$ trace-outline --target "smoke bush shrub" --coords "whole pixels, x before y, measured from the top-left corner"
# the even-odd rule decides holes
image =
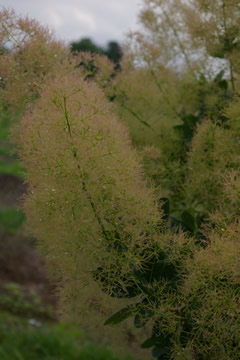
[[[95,83],[83,81],[78,70],[72,73],[58,74],[43,87],[41,97],[22,122],[19,148],[23,164],[28,170],[27,181],[30,188],[24,206],[30,229],[38,239],[48,261],[49,267],[59,283],[59,291],[61,299],[61,310],[68,319],[86,325],[90,331],[98,323],[98,332],[101,321],[111,315],[106,324],[116,324],[133,317],[136,328],[152,329],[152,335],[142,344],[143,348],[153,347],[153,354],[160,359],[163,354],[165,359],[198,359],[202,358],[237,359],[239,342],[237,336],[239,332],[238,317],[239,294],[238,287],[239,247],[236,238],[238,227],[227,229],[223,236],[213,232],[209,238],[209,246],[201,251],[184,234],[174,234],[166,230],[157,207],[152,190],[146,186],[137,154],[131,146],[125,126],[117,120],[103,93]],[[121,310],[113,314],[122,305]]]
[[[65,76],[61,73],[43,87],[41,98],[32,110],[22,120],[19,149],[23,165],[27,170],[28,194],[24,206],[30,228],[38,239],[52,269],[61,280],[59,290],[61,294],[62,312],[69,311],[75,320],[81,311],[81,320],[84,316],[89,323],[89,308],[96,313],[94,319],[97,323],[97,317],[109,312],[115,301],[111,301],[104,293],[121,297],[128,297],[128,293],[135,282],[134,271],[140,271],[150,255],[150,249],[158,244],[157,230],[161,223],[161,216],[154,200],[152,190],[148,188],[142,178],[142,173],[137,154],[132,148],[125,126],[118,122],[102,92],[94,83],[84,82],[78,71]]]
[[[115,109],[128,125],[134,145],[141,149],[145,171],[156,187],[160,186],[162,194],[167,198],[170,205],[169,217],[173,218],[187,230],[196,235],[199,231],[200,224],[207,214],[215,209],[220,200],[215,200],[217,195],[221,193],[225,165],[230,168],[235,167],[236,163],[231,164],[227,148],[227,144],[222,148],[220,144],[226,134],[232,155],[236,148],[236,138],[231,145],[231,132],[217,129],[219,139],[216,147],[220,146],[219,153],[214,155],[206,155],[218,158],[219,165],[214,166],[209,177],[209,172],[204,170],[205,162],[205,153],[197,143],[201,136],[197,135],[194,141],[195,131],[200,132],[201,125],[208,119],[219,124],[226,120],[223,110],[230,102],[237,86],[237,80],[232,78],[234,67],[227,50],[222,56],[223,61],[218,63],[218,55],[210,57],[209,52],[208,33],[202,28],[205,41],[200,41],[193,28],[199,24],[194,22],[191,27],[191,15],[196,15],[203,24],[207,10],[200,6],[203,2],[194,0],[188,3],[176,0],[144,0],[139,18],[142,26],[141,31],[130,34],[125,51],[126,55],[122,64],[122,72],[118,74],[112,83],[113,98]],[[211,32],[216,27],[215,16],[221,21],[220,27],[223,38],[213,38],[220,48],[225,41],[232,41],[231,24],[238,21],[237,17],[232,12],[235,5],[226,4],[226,12],[235,18],[226,20],[226,29],[222,29],[224,22],[224,10],[221,6],[221,2],[217,2],[217,12],[212,4],[205,2],[213,26]],[[153,145],[160,150],[158,157],[154,149],[152,159],[149,149]],[[194,154],[188,154],[194,146]],[[141,148],[147,145],[146,151]],[[234,86],[229,83],[234,80]]]
[[[209,120],[198,126],[197,131],[193,139],[190,152],[188,154],[187,165],[187,174],[184,186],[185,196],[185,201],[190,204],[193,204],[200,212],[206,216],[213,212],[220,206],[226,207],[229,202],[224,194],[226,179],[232,172],[239,170],[239,162],[240,158],[238,134],[232,127],[230,121],[226,124],[219,122],[213,122]]]
[[[42,83],[49,72],[57,67],[60,62],[67,58],[68,54],[67,48],[62,42],[55,39],[53,32],[46,27],[41,26],[36,20],[21,17],[16,14],[14,10],[9,10],[3,9],[0,13],[0,45],[1,49],[0,60],[1,85],[0,89],[1,103],[6,105],[14,112],[23,112],[27,105],[36,99]]]
[[[184,290],[185,300],[183,300],[185,317],[188,321],[189,328],[188,329],[189,337],[185,349],[178,349],[179,356],[177,353],[175,359],[238,359],[240,348],[239,340],[240,324],[239,304],[240,300],[240,264],[239,221],[234,221],[236,222],[226,227],[222,233],[216,231],[210,233],[208,241],[211,245],[206,248],[196,252],[193,262],[189,262],[188,273],[184,286]]]
[[[101,323],[107,318],[106,324],[115,325],[132,317],[136,328],[143,328],[149,338],[142,344],[142,348],[153,348],[153,355],[159,359],[189,360],[218,359],[238,360],[239,356],[239,221],[239,206],[239,149],[238,101],[223,114],[220,99],[227,96],[228,83],[219,73],[213,82],[219,89],[219,97],[202,101],[201,94],[210,94],[208,81],[203,82],[203,88],[200,92],[202,76],[196,73],[183,46],[176,34],[176,29],[166,10],[159,14],[156,10],[163,2],[146,0],[141,19],[150,37],[142,39],[137,33],[135,45],[144,53],[136,52],[129,69],[125,69],[114,79],[106,61],[98,58],[95,63],[87,56],[66,61],[50,71],[45,85],[41,85],[41,97],[22,120],[19,139],[19,150],[23,165],[27,170],[28,193],[24,205],[30,229],[37,238],[59,290],[61,311],[65,317],[103,334]],[[167,231],[159,200],[163,196],[174,199],[176,208],[192,208],[202,216],[208,216],[210,224],[205,235],[204,248],[197,244],[197,230],[192,239],[182,233],[180,225]],[[165,67],[169,60],[176,60],[175,48],[182,51],[188,70],[182,77],[169,71],[164,78]],[[141,150],[141,157],[132,147],[126,126],[117,120],[114,109],[128,122],[135,145],[151,145]],[[178,89],[186,89],[185,75],[192,80],[193,102],[188,91],[178,94]],[[128,341],[133,335],[129,320],[121,337]],[[145,68],[134,68],[134,62],[140,54]],[[171,102],[166,104],[166,94],[176,85]],[[157,36],[159,30],[170,26],[169,37],[164,37],[164,32]],[[191,223],[194,216],[183,211],[184,218]],[[141,161],[150,179],[145,182]],[[185,24],[181,23],[180,32],[186,30]],[[110,105],[105,95],[116,102]],[[170,53],[162,54],[167,45]],[[151,179],[157,188],[152,190]],[[104,89],[105,93],[97,86],[96,82]],[[171,4],[181,4],[173,0]]]
[[[147,180],[150,184],[154,185],[155,193],[156,198],[160,199],[162,197],[172,200],[173,204],[178,204],[183,197],[183,183],[185,172],[185,166],[178,157],[178,154],[174,153],[175,148],[173,144],[172,152],[164,151],[154,146],[146,146],[142,148],[139,152],[142,156],[142,161],[144,168]],[[165,146],[162,144],[166,151],[167,149],[167,141]],[[170,139],[169,144],[170,147],[172,143]]]
[[[123,64],[122,72],[120,72],[114,82],[115,93],[116,99],[115,103],[119,114],[128,124],[131,136],[135,144],[140,145],[151,145],[160,146],[161,130],[165,128],[168,130],[174,125],[179,123],[179,119],[174,110],[177,104],[176,84],[178,80],[175,74],[169,70],[160,68],[157,74],[157,80],[162,87],[162,91],[160,91],[156,82],[148,69],[144,68],[131,67],[127,64]],[[166,92],[168,92],[168,101],[166,101]]]

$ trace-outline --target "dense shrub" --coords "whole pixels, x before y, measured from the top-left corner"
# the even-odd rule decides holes
[[[0,45],[1,49],[0,60],[1,85],[0,89],[1,101],[1,106],[6,105],[14,112],[23,112],[27,105],[36,99],[41,85],[49,72],[57,67],[59,63],[65,60],[67,56],[67,49],[61,41],[56,40],[52,32],[47,28],[42,26],[36,21],[28,18],[24,18],[17,15],[14,10],[9,10],[3,9],[0,13],[0,19],[1,23],[0,30]]]
[[[142,36],[138,33],[132,35],[122,72],[114,73],[106,60],[86,55],[63,61],[42,83],[39,98],[22,119],[18,147],[22,163],[27,171],[28,192],[24,205],[30,231],[36,236],[54,279],[58,284],[61,311],[67,319],[83,325],[92,331],[94,327],[103,335],[103,318],[107,325],[116,325],[128,319],[121,333],[116,331],[115,336],[128,343],[137,338],[129,319],[133,319],[134,327],[143,329],[148,338],[142,344],[143,349],[153,348],[153,355],[159,359],[189,360],[218,359],[238,360],[239,356],[239,300],[239,266],[240,251],[238,238],[239,230],[239,124],[237,86],[234,75],[237,61],[230,47],[223,47],[225,54],[211,53],[203,26],[205,17],[212,19],[212,32],[216,33],[215,19],[221,22],[214,44],[218,48],[230,35],[232,28],[225,23],[225,9],[237,23],[238,13],[231,12],[224,3],[217,2],[217,15],[208,1],[192,1],[189,6],[180,1],[145,0],[140,17],[145,30]],[[188,20],[193,8],[200,13],[202,42],[195,46],[200,33],[190,28]],[[215,57],[212,67],[217,66],[216,59],[224,58],[228,70],[208,71],[205,63]],[[178,57],[183,61],[182,70],[177,69]],[[131,143],[127,126],[123,122],[127,122],[136,150]],[[168,12],[170,5],[175,6],[176,12]],[[142,331],[137,340],[142,341]]]
[[[137,154],[131,147],[125,126],[118,122],[102,92],[95,84],[83,81],[78,71],[64,76],[60,73],[54,80],[48,82],[43,90],[41,98],[33,109],[22,121],[20,152],[24,167],[28,169],[27,181],[29,185],[29,193],[24,206],[31,229],[40,242],[50,264],[58,271],[61,283],[62,303],[63,310],[72,313],[72,318],[78,318],[77,314],[84,312],[87,322],[92,326],[91,321],[97,321],[97,316],[107,313],[113,304],[104,293],[111,295],[127,296],[129,287],[135,282],[133,269],[140,271],[149,254],[145,249],[150,249],[159,241],[156,237],[157,229],[160,225],[160,216],[151,191],[142,180],[142,173]],[[96,313],[90,322],[89,310]]]
[[[237,170],[239,167],[240,156],[238,135],[233,132],[231,128],[210,121],[206,121],[201,125],[199,126],[193,140],[191,150],[188,155],[187,165],[188,171],[185,185],[186,201],[190,203],[194,203],[202,208],[202,212],[206,215],[214,211],[223,201],[224,197],[224,193],[223,189],[225,181],[225,177],[233,170]]]
[[[209,236],[208,240],[211,245],[204,249],[196,252],[194,261],[189,263],[189,274],[184,285],[184,290],[185,300],[183,304],[185,316],[188,320],[187,337],[186,347],[183,351],[179,349],[181,356],[175,355],[177,359],[183,359],[187,358],[192,359],[238,359],[240,347],[239,341],[240,317],[239,311],[240,291],[240,281],[239,276],[240,264],[239,260],[240,252],[240,246],[238,237],[239,231],[239,223],[238,221],[217,232],[212,232]],[[189,353],[185,358],[184,353]]]
[[[75,327],[63,323],[57,324],[44,324],[32,318],[29,322],[12,316],[6,316],[6,314],[1,314],[0,337],[0,355],[2,360],[16,360],[20,359],[29,360],[58,360],[62,359],[75,360],[133,360],[132,358],[124,356],[119,357],[106,347],[89,342],[80,330]]]

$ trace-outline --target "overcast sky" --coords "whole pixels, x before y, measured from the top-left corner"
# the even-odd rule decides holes
[[[54,28],[58,36],[62,39],[68,41],[77,40],[83,37],[90,37],[100,45],[104,45],[108,40],[116,40],[121,42],[128,31],[136,28],[137,16],[139,9],[139,4],[142,0],[0,0],[1,7],[14,8],[18,14],[27,15],[36,19],[43,25],[49,25]]]

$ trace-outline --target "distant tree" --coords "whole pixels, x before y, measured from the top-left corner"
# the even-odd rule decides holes
[[[82,52],[87,52],[87,51],[92,53],[103,54],[104,52],[103,48],[102,48],[97,45],[89,38],[82,38],[81,40],[77,41],[71,43],[71,51],[74,52],[79,52],[84,51]]]
[[[101,47],[96,44],[89,38],[84,38],[80,40],[75,42],[71,42],[71,51],[74,52],[90,52],[93,54],[103,54],[107,56],[110,60],[116,64],[118,64],[122,58],[123,54],[122,50],[120,46],[116,41],[109,41],[106,48]]]
[[[105,53],[108,57],[111,60],[116,64],[118,64],[120,61],[123,55],[122,49],[118,43],[119,42],[113,41],[109,41],[111,42],[108,42],[106,51],[105,52]]]

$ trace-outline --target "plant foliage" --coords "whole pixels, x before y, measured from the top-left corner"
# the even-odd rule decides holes
[[[97,325],[103,334],[111,333],[129,345],[129,338],[141,343],[142,349],[150,349],[156,359],[192,360],[217,359],[239,360],[240,304],[239,181],[239,116],[238,45],[239,1],[212,1],[144,0],[140,18],[143,30],[130,35],[120,71],[116,71],[107,59],[83,54],[77,57],[69,55],[59,62],[57,56],[55,69],[48,67],[30,102],[28,85],[21,94],[21,103],[29,102],[17,132],[18,151],[26,174],[28,192],[23,205],[30,230],[37,238],[53,278],[58,283],[61,310],[65,318],[85,325],[90,332]],[[12,78],[5,77],[2,92],[5,106],[10,104]],[[17,59],[22,53],[16,50],[14,55],[7,51],[1,55],[4,64],[6,58]],[[4,12],[2,16],[7,26],[13,14]],[[23,49],[31,49],[35,39],[29,38]],[[37,68],[30,86],[41,71]],[[51,62],[52,51],[44,55]],[[43,39],[44,45],[56,44]],[[31,52],[31,65],[35,56]]]

